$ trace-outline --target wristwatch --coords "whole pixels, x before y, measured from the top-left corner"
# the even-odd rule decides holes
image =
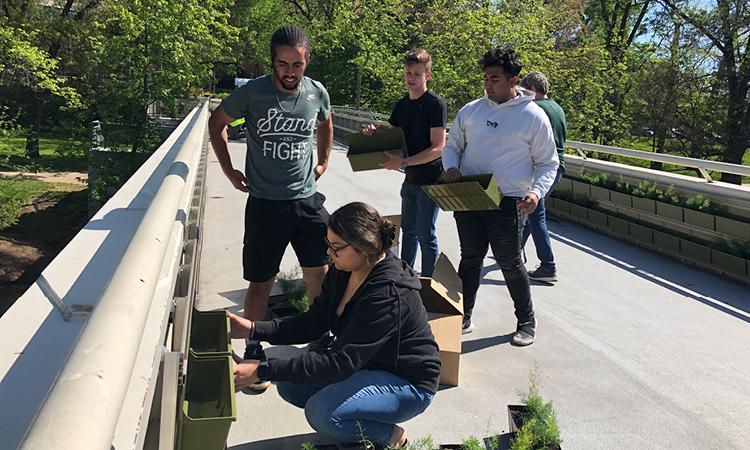
[[[408,164],[408,162],[406,158],[402,158],[401,161],[401,169],[404,170],[407,168]]]
[[[260,360],[259,365],[257,369],[257,374],[259,381],[263,382],[265,381],[269,381],[270,374],[270,370],[267,359],[264,353],[263,353]]]

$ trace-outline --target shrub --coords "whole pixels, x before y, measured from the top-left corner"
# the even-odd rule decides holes
[[[523,424],[517,433],[511,444],[511,450],[529,450],[544,449],[561,445],[561,440],[554,410],[550,401],[545,403],[539,392],[538,385],[538,376],[533,370],[530,376],[529,391],[521,394],[522,399],[529,411],[522,417]]]
[[[299,282],[301,274],[301,269],[297,266],[296,266],[288,271],[280,271],[277,277],[277,281],[283,293],[287,295],[288,301],[300,314],[306,312],[309,308],[309,304],[305,285]]]

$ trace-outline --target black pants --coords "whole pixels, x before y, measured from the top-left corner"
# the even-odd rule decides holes
[[[489,245],[501,269],[508,289],[513,300],[519,328],[526,328],[533,323],[534,314],[530,291],[529,278],[521,257],[520,240],[525,218],[517,209],[517,198],[504,196],[498,210],[455,212],[454,216],[457,226],[461,251],[461,259],[458,272],[463,284],[464,312],[465,318],[470,318],[473,310],[479,285],[483,263]]]

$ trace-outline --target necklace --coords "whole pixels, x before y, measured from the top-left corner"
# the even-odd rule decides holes
[[[290,110],[285,109],[282,105],[278,95],[278,91],[276,87],[272,83],[277,102],[277,104],[282,111],[289,113],[295,110],[303,89],[302,80],[300,80],[300,83],[296,98],[295,99],[294,104]]]

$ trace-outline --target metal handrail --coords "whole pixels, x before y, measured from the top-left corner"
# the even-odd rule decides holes
[[[565,146],[571,148],[578,150],[583,158],[587,158],[586,154],[581,151],[584,150],[628,157],[683,166],[698,169],[708,182],[714,181],[706,171],[709,170],[745,176],[750,176],[750,167],[736,164],[679,156],[624,148],[612,146],[600,145],[576,141],[566,141]]]
[[[22,449],[54,449],[67,450],[90,449],[103,450],[110,449],[120,413],[128,388],[144,329],[175,222],[175,217],[193,164],[195,152],[201,150],[205,126],[193,126],[163,180],[128,247],[61,373],[23,442]],[[207,102],[195,109],[191,116],[201,125],[207,121]]]
[[[587,156],[584,151],[603,153],[677,165],[698,170],[707,182],[714,182],[708,170],[750,177],[750,166],[666,154],[630,149],[619,147],[595,144],[577,141],[565,141],[565,147],[575,149],[586,160]],[[344,106],[333,106],[336,116],[348,119],[382,123],[388,120],[388,116],[383,114]],[[354,130],[338,126],[347,131],[354,132]]]

